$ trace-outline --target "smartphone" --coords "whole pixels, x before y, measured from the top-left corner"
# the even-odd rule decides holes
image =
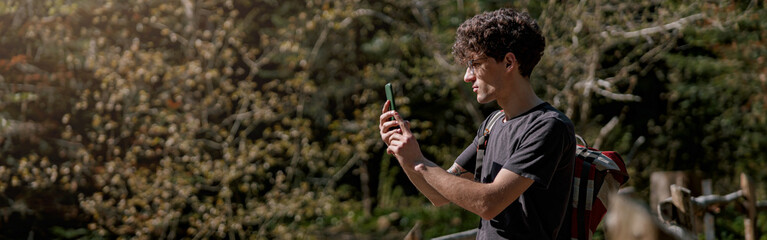
[[[386,96],[390,103],[390,106],[389,111],[396,111],[396,107],[394,98],[394,94],[391,83],[387,83],[385,86],[385,88]],[[400,127],[396,126],[398,127],[394,127],[391,129],[397,129]],[[393,117],[390,119],[393,121],[396,119]]]
[[[390,102],[390,111],[396,111],[394,96],[391,83],[387,83],[385,86],[386,96],[387,98]]]

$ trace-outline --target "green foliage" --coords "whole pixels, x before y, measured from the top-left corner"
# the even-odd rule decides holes
[[[763,135],[766,115],[763,108],[765,101],[765,78],[764,58],[759,56],[766,52],[764,34],[760,27],[765,24],[764,20],[754,17],[765,13],[764,7],[754,6],[742,14],[738,8],[730,8],[722,13],[712,12],[721,7],[714,5],[706,5],[701,10],[710,11],[712,16],[727,19],[727,25],[718,27],[708,26],[687,29],[679,42],[680,47],[670,52],[664,57],[665,63],[669,68],[665,85],[668,90],[663,96],[668,103],[666,113],[658,116],[659,122],[651,123],[650,134],[655,136],[652,147],[671,146],[651,153],[647,157],[669,159],[661,167],[668,169],[686,169],[697,168],[709,173],[715,178],[728,178],[739,172],[744,172],[757,178],[759,182],[764,182],[766,175],[753,170],[763,168],[767,162],[767,156],[761,151],[767,142]],[[733,28],[728,31],[722,28]],[[694,141],[682,141],[688,139]]]
[[[409,119],[426,156],[447,168],[474,136],[477,125],[496,105],[479,106],[462,78],[463,70],[449,55],[456,27],[465,19],[483,11],[509,6],[528,10],[539,22],[547,39],[546,53],[531,77],[539,95],[567,113],[577,123],[577,132],[605,148],[632,154],[630,183],[645,194],[650,171],[699,168],[710,174],[725,191],[737,188],[737,173],[746,172],[761,184],[767,177],[761,170],[767,163],[765,129],[766,84],[764,3],[741,4],[685,2],[568,2],[552,4],[536,1],[507,3],[495,1],[348,1],[142,0],[6,1],[0,1],[0,142],[0,238],[25,238],[33,230],[39,238],[336,238],[400,238],[419,221],[426,238],[474,228],[479,217],[455,206],[435,208],[416,192],[379,139],[377,125],[383,101],[382,85],[392,81],[403,116]],[[622,34],[661,25],[698,13],[706,15],[683,26],[637,37]],[[742,225],[717,217],[723,238],[740,236]],[[621,123],[604,135],[599,130],[615,116]],[[646,144],[635,147],[639,137],[647,138]]]
[[[53,234],[62,238],[67,239],[74,239],[80,237],[84,237],[88,232],[89,231],[83,228],[73,229],[65,229],[61,227],[57,226],[56,226],[51,229],[51,230]]]

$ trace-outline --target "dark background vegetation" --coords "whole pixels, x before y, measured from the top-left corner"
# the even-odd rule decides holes
[[[767,199],[764,182],[767,178],[767,63],[766,1],[514,1],[410,1],[134,0],[1,0],[0,9],[0,238],[99,238],[134,237],[144,239],[173,238],[400,238],[418,222],[426,238],[474,228],[479,218],[454,206],[434,208],[407,180],[378,137],[377,121],[384,99],[383,84],[393,82],[402,114],[411,121],[426,156],[447,168],[468,143],[482,119],[498,106],[477,104],[468,84],[462,82],[464,67],[454,62],[450,53],[456,27],[467,18],[481,12],[509,6],[525,10],[538,20],[548,41],[544,56],[531,78],[539,95],[574,119],[577,132],[598,148],[619,151],[629,162],[630,182],[640,201],[647,201],[650,172],[673,170],[695,170],[714,181],[714,193],[724,194],[737,190],[741,171],[755,178],[758,199]],[[743,238],[742,215],[730,205],[717,218],[717,236],[722,239]],[[761,213],[760,223],[767,222],[767,214]]]

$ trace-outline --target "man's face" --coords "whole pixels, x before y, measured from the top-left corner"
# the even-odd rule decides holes
[[[499,68],[502,64],[497,62],[492,58],[482,55],[468,61],[467,65],[467,69],[464,76],[464,81],[468,83],[472,83],[472,89],[477,95],[477,101],[480,103],[488,103],[497,99],[496,90],[503,81],[500,80],[503,72],[503,67]]]

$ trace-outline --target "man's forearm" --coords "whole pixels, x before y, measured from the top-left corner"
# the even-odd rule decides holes
[[[446,172],[438,172],[441,168],[425,164],[426,171],[415,171],[414,175],[416,175],[420,177],[430,189],[432,189],[448,202],[452,202],[461,207],[479,215],[483,211],[481,201],[486,198],[481,194],[485,193],[481,189],[484,184],[475,182],[474,181],[452,175]]]
[[[439,167],[426,165],[418,165],[414,168],[418,174],[423,177],[424,181],[448,201],[477,214],[484,219],[490,219],[494,217],[515,200],[533,183],[533,180],[522,177],[517,174],[505,169],[501,170],[493,183],[479,183],[463,178],[457,177],[446,172]]]
[[[404,164],[401,166],[410,180],[422,194],[423,194],[431,201],[434,206],[440,206],[451,202],[447,199],[427,182],[424,178],[421,173],[415,171],[413,166],[407,166]],[[435,168],[434,170],[440,170],[445,171],[438,166],[434,163],[426,159],[422,159],[419,163],[422,163],[431,166]]]

